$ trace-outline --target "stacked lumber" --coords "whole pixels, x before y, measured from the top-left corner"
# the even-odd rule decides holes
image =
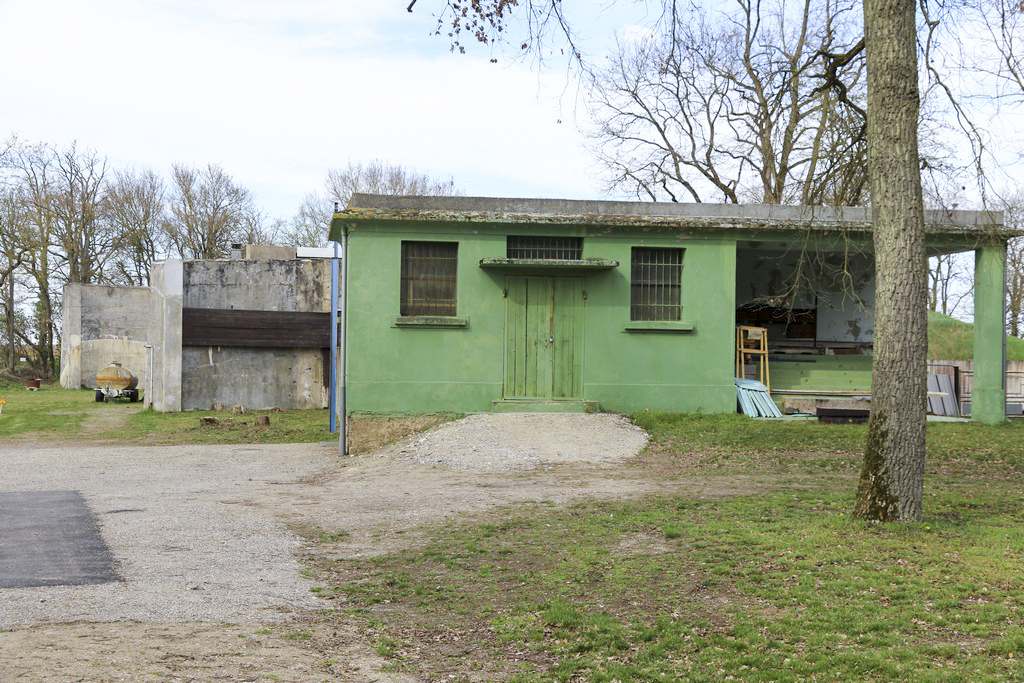
[[[742,414],[755,417],[782,418],[781,414],[771,397],[767,385],[757,381],[739,378],[733,378],[736,387],[738,408]]]

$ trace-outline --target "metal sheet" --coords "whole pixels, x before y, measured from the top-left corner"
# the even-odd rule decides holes
[[[952,378],[946,374],[928,374],[927,383],[928,397],[927,395],[928,411],[932,415],[957,417],[960,415],[956,401]]]

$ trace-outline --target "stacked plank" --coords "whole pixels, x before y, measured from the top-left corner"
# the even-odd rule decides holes
[[[736,388],[739,411],[746,416],[757,417],[782,418],[781,414],[771,397],[767,386],[757,381],[739,378],[733,378]]]

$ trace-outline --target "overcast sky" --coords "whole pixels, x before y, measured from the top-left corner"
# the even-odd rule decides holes
[[[566,62],[556,56],[547,70],[503,58],[490,64],[488,49],[472,45],[469,55],[450,54],[446,37],[433,36],[440,0],[419,0],[413,13],[406,12],[407,0],[0,0],[0,23],[5,29],[0,46],[0,140],[14,133],[26,142],[47,142],[63,146],[75,141],[108,157],[112,167],[149,167],[166,174],[173,162],[199,166],[215,162],[255,194],[257,202],[273,219],[293,216],[306,193],[321,189],[328,168],[377,159],[453,181],[469,195],[594,198],[602,193],[579,129],[587,117],[577,85],[562,70]],[[586,10],[584,45],[594,57],[606,52],[616,31],[625,36],[645,22],[645,0],[624,3],[599,0]],[[997,187],[1019,179],[1014,163],[1023,124],[1018,106],[1002,109],[979,121],[992,135],[991,153],[1003,157],[1004,170],[989,171]]]
[[[306,193],[320,188],[328,168],[378,159],[441,177],[451,176],[459,188],[472,195],[590,198],[600,196],[574,117],[582,116],[574,86],[559,69],[540,73],[528,64],[491,63],[485,49],[466,56],[449,54],[447,39],[431,35],[437,24],[431,13],[439,3],[421,0],[412,14],[405,12],[406,0],[0,0],[0,24],[6,28],[0,46],[0,139],[16,133],[24,142],[72,143],[95,149],[117,167],[149,167],[166,174],[173,162],[194,165],[217,163],[256,195],[257,203],[272,217],[290,218]]]

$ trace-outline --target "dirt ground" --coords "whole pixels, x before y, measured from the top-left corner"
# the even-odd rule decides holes
[[[299,553],[353,558],[385,553],[421,541],[427,528],[476,513],[538,501],[560,504],[580,497],[625,498],[657,492],[688,493],[697,496],[716,496],[755,490],[766,483],[759,480],[717,480],[701,476],[667,479],[656,468],[627,462],[555,464],[531,470],[495,473],[458,471],[447,467],[418,464],[399,446],[340,460],[329,448],[311,444],[300,475],[252,486],[240,485],[220,496],[218,503],[248,508],[261,517],[269,517],[306,539]],[[0,631],[0,681],[384,681],[414,681],[406,675],[381,671],[384,661],[373,652],[370,634],[361,632],[355,622],[341,628],[318,617],[316,608],[287,614],[284,620],[265,623],[218,623],[148,619],[132,621],[19,624]],[[263,448],[271,453],[275,446],[246,447],[256,459]],[[122,455],[111,447],[111,463]]]

